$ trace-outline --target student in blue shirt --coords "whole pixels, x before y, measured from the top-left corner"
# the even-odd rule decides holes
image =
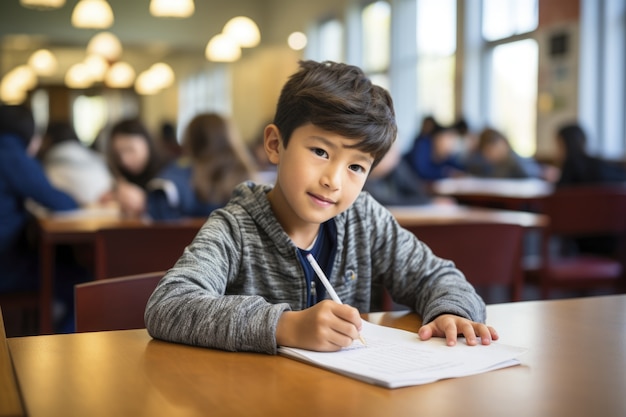
[[[25,203],[30,200],[52,211],[72,210],[78,208],[78,204],[67,194],[53,187],[47,178],[39,162],[29,154],[29,146],[35,135],[35,126],[33,116],[30,110],[23,106],[0,105],[0,291],[31,290],[37,287],[38,281],[36,256],[26,240],[26,229],[31,217]]]
[[[449,346],[456,344],[458,334],[464,335],[468,344],[488,344],[498,337],[494,329],[485,324],[485,303],[452,262],[438,257],[409,231],[400,227],[390,212],[362,190],[368,175],[391,147],[397,132],[392,101],[387,91],[371,82],[359,68],[341,63],[304,61],[282,89],[273,122],[264,128],[264,145],[270,161],[278,167],[274,186],[249,183],[239,184],[227,206],[213,212],[181,257],[160,282],[147,303],[145,318],[147,329],[153,337],[175,342],[235,351],[254,351],[275,354],[279,345],[322,351],[336,351],[358,339],[362,324],[359,312],[369,312],[373,285],[383,285],[397,303],[410,306],[422,317],[424,325],[418,330],[420,338],[445,337]],[[331,301],[306,256],[312,254],[344,304]]]

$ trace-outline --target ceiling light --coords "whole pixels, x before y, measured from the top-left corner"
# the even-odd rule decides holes
[[[28,65],[34,70],[37,75],[42,76],[51,76],[55,73],[58,63],[57,59],[49,50],[45,49],[40,49],[31,55],[28,61]]]
[[[192,0],[151,0],[149,9],[151,14],[156,17],[186,18],[192,16],[195,10],[194,1]]]
[[[99,82],[103,81],[106,73],[109,68],[109,64],[103,56],[95,54],[89,54],[83,62],[86,66],[93,81]]]
[[[25,7],[40,10],[50,10],[62,7],[65,3],[66,0],[20,0],[20,4]]]
[[[136,75],[134,70],[131,65],[125,62],[117,62],[110,67],[105,76],[105,84],[112,88],[128,88],[132,86],[135,80]]]
[[[171,86],[175,77],[174,73],[170,66],[164,63],[156,63],[147,70],[141,73],[137,78],[135,85],[135,89],[139,94],[146,95],[150,95],[155,94],[162,90]]]
[[[22,103],[26,100],[27,96],[26,90],[22,89],[8,81],[5,76],[0,84],[0,99],[4,104],[11,105],[17,105]]]
[[[175,76],[173,71],[171,67],[167,64],[163,63],[157,63],[152,65],[149,71],[153,75],[154,79],[161,89],[166,88],[172,85],[174,81]]]
[[[111,62],[116,60],[122,55],[122,45],[118,38],[113,33],[107,32],[100,32],[91,38],[87,46],[87,52],[90,54],[96,54],[101,56]]]
[[[69,68],[65,76],[65,83],[67,87],[77,89],[81,89],[90,87],[93,82],[88,66],[81,62],[73,65]]]
[[[205,55],[208,60],[216,62],[233,62],[238,60],[241,55],[241,50],[239,44],[231,38],[223,34],[216,34],[208,43],[205,51]]]
[[[257,46],[260,41],[260,32],[255,22],[250,18],[243,16],[238,16],[229,20],[224,27],[222,33],[233,39],[242,47],[248,48]]]
[[[92,28],[101,29],[110,27],[113,24],[114,18],[112,10],[106,0],[79,0],[73,11],[71,19],[72,25],[79,28]]]
[[[288,40],[288,44],[290,48],[297,51],[305,48],[307,44],[307,37],[304,33],[300,32],[294,32],[289,35]]]

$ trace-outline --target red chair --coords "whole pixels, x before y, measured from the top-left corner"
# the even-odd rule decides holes
[[[549,216],[550,222],[542,240],[541,258],[526,267],[526,280],[540,285],[542,298],[548,298],[554,289],[570,289],[585,290],[607,288],[617,292],[623,292],[625,287],[624,266],[624,246],[626,235],[626,186],[578,186],[572,187],[560,188],[544,200],[542,211]],[[618,244],[614,254],[598,255],[583,253],[563,253],[559,244],[572,238],[597,237],[599,236],[614,236]]]
[[[102,280],[79,284],[75,286],[75,323],[77,332],[136,329],[145,327],[144,318],[144,313],[147,302],[159,281],[165,273],[164,271],[156,272]]]
[[[185,247],[190,244],[201,226],[196,223],[165,223],[161,224],[154,224],[137,227],[125,227],[102,229],[96,233],[95,248],[95,280],[142,273],[159,270],[166,270],[173,266],[182,254]]]
[[[462,271],[470,283],[475,286],[483,298],[489,303],[489,291],[497,286],[505,286],[510,295],[508,301],[518,301],[522,299],[523,286],[522,255],[524,229],[521,225],[500,223],[484,222],[486,223],[466,223],[419,225],[406,227],[422,241],[428,245],[437,256],[454,261],[456,267]]]

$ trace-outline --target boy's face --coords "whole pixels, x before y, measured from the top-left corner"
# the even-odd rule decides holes
[[[268,196],[278,220],[290,236],[309,230],[317,230],[319,225],[346,210],[356,199],[363,187],[374,160],[373,156],[356,149],[346,147],[354,145],[356,141],[322,129],[312,124],[306,124],[294,130],[287,147],[283,146],[278,129],[275,125],[267,126],[265,133],[265,147],[270,161],[278,166],[276,185]]]

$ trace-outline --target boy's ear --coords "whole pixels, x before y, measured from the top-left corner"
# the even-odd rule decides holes
[[[281,138],[280,133],[277,126],[273,124],[269,124],[264,131],[264,148],[270,162],[273,164],[277,165],[279,161],[279,155],[281,151],[282,147],[282,142]]]

